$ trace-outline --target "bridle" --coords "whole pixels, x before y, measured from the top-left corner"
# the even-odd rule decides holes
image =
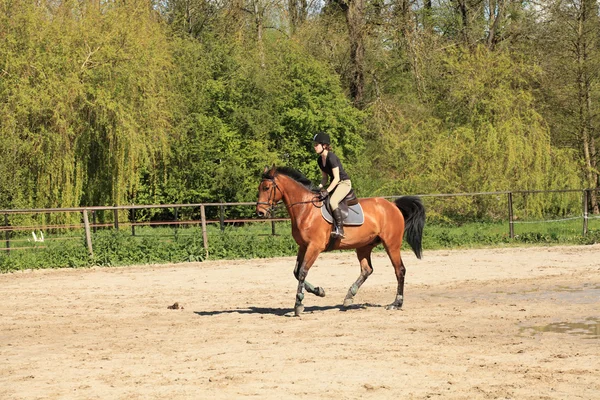
[[[261,186],[264,181],[268,181],[272,182],[271,191],[269,194],[268,201],[264,202],[256,202],[257,206],[260,205],[265,205],[269,207],[265,210],[269,213],[272,213],[277,205],[275,199],[276,191],[279,190],[283,197],[283,192],[278,186],[275,181],[275,177],[268,178],[263,178],[261,181]],[[290,204],[288,207],[286,204],[286,208],[290,208],[295,205],[302,204],[312,203],[316,207],[322,207],[314,203],[322,202],[316,197],[308,201],[302,201]]]
[[[283,193],[276,183],[274,177],[270,178],[263,178],[261,181],[261,187],[263,182],[268,181],[272,182],[271,191],[269,194],[268,201],[266,202],[256,202],[257,206],[260,205],[267,205],[268,207],[266,211],[269,213],[273,212],[276,205],[275,200],[276,191],[279,190],[282,194],[283,196]]]

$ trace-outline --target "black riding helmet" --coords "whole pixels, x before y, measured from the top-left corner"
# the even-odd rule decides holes
[[[313,142],[324,144],[330,144],[330,138],[328,134],[323,131],[319,131],[315,136],[314,135]]]

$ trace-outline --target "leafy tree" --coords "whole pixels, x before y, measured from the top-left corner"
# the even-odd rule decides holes
[[[317,130],[324,129],[331,133],[342,157],[357,158],[363,142],[361,136],[362,117],[346,99],[334,74],[325,67],[282,38],[269,44],[266,61],[269,68],[261,67],[256,55],[245,51],[235,43],[219,41],[205,45],[193,39],[182,39],[177,45],[176,61],[179,71],[175,87],[179,88],[178,103],[182,106],[175,118],[177,140],[173,141],[172,157],[168,167],[168,179],[164,186],[164,196],[174,202],[239,201],[255,200],[258,175],[264,166],[274,163],[294,166],[316,179],[312,138]]]
[[[147,1],[109,2],[50,1],[39,3],[1,0],[0,8],[0,59],[5,77],[0,84],[0,116],[3,121],[0,138],[10,170],[14,170],[21,186],[10,186],[7,174],[0,185],[6,206],[64,207],[82,204],[122,203],[134,199],[141,169],[154,165],[168,149],[169,107],[168,76],[170,56],[163,25]]]
[[[600,29],[597,3],[589,0],[574,0],[562,2],[551,2],[543,9],[547,16],[539,26],[539,33],[535,37],[541,45],[536,55],[545,72],[538,91],[540,104],[545,117],[554,133],[553,138],[556,146],[576,149],[580,155],[581,175],[585,177],[585,186],[592,188],[600,187],[599,175],[600,153],[597,148],[600,141],[600,120],[598,116],[598,105],[600,101]],[[594,213],[600,212],[597,194],[592,192],[592,203]]]
[[[285,164],[299,169],[312,179],[319,180],[310,139],[318,129],[331,133],[335,150],[350,171],[360,195],[522,189],[569,188],[598,185],[599,23],[597,5],[589,0],[552,1],[539,6],[508,0],[409,1],[329,1],[319,5],[298,0],[234,0],[218,2],[203,0],[53,1],[0,1],[0,207],[37,207],[139,203],[254,201],[258,175],[265,164]],[[481,214],[492,205],[464,200],[463,208]],[[535,212],[548,205],[529,204]]]
[[[434,192],[450,193],[510,190],[528,190],[578,187],[580,182],[573,172],[576,164],[571,153],[551,148],[549,132],[540,114],[536,112],[530,88],[523,77],[535,72],[522,65],[513,63],[507,54],[489,51],[480,46],[475,52],[455,50],[448,51],[444,59],[444,68],[435,91],[439,96],[435,110],[428,116],[422,114],[414,119],[393,105],[383,101],[374,105],[372,111],[375,121],[382,121],[374,128],[381,133],[376,145],[370,148],[370,155],[377,165],[396,178],[382,183],[379,193],[386,194],[413,192],[429,193]],[[466,209],[470,208],[479,213],[492,206],[487,204],[463,204]],[[558,160],[564,168],[558,172],[552,168]],[[531,210],[540,212],[542,205],[531,203]]]

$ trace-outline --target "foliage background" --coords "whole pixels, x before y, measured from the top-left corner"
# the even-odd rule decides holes
[[[300,0],[235,0],[219,2],[204,0],[127,1],[55,0],[38,1],[0,0],[0,209],[125,204],[184,203],[255,200],[259,173],[266,164],[289,165],[315,181],[319,180],[310,138],[319,130],[327,131],[360,196],[425,193],[598,187],[598,113],[600,57],[598,8],[591,0],[550,1],[541,5],[505,0],[430,2],[355,0],[308,3]],[[493,204],[468,198],[452,206],[440,204],[434,214],[462,212],[481,215],[497,212]],[[578,206],[549,200],[527,203],[532,214]],[[595,196],[590,210],[599,212]]]

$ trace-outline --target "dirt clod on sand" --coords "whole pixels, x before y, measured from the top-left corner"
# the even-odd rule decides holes
[[[374,271],[355,297],[354,307],[342,307],[345,295],[360,273],[355,253],[323,253],[308,274],[308,281],[325,289],[326,297],[305,296],[302,318],[292,318],[297,285],[293,272],[296,257],[132,267],[24,271],[0,275],[0,399],[268,399],[542,399],[600,399],[600,245],[589,246],[516,248],[425,252],[422,261],[403,251],[407,271],[403,311],[387,310],[383,307],[394,300],[397,285],[393,270],[384,252],[373,254]]]

